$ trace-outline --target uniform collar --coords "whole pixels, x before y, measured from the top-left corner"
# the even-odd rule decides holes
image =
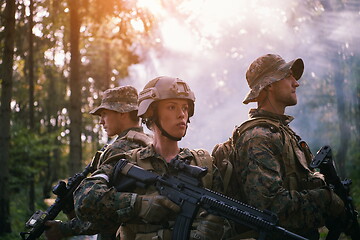
[[[143,132],[143,128],[139,126],[140,127],[135,127],[129,128],[125,130],[118,135],[117,139],[119,139],[125,136],[128,132],[132,130],[138,132]]]
[[[154,158],[163,159],[163,157],[157,153],[156,153],[152,144],[142,148],[139,152],[140,156],[139,157],[141,160],[149,158]],[[178,159],[185,161],[187,159],[191,161],[194,158],[191,152],[188,148],[180,148],[180,151],[178,155]]]
[[[280,121],[282,124],[287,125],[295,118],[289,115],[279,114],[278,114],[270,112],[260,109],[251,109],[249,112],[250,119],[251,118],[264,117],[274,119]]]

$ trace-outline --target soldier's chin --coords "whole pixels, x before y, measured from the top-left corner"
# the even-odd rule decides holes
[[[294,100],[290,102],[289,102],[288,106],[293,106],[297,104],[297,99]]]
[[[108,137],[110,137],[110,138],[115,136],[116,134],[111,133],[107,133]]]
[[[180,132],[174,133],[173,137],[174,136],[176,138],[181,138],[185,136],[186,132],[187,131],[182,131]]]

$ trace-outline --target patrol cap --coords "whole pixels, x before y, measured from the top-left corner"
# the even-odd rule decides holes
[[[244,99],[243,103],[246,104],[257,101],[257,98],[262,90],[267,86],[275,82],[284,79],[291,72],[296,80],[300,79],[303,73],[304,69],[304,64],[302,59],[298,58],[287,63],[281,56],[274,54],[267,54],[256,59],[249,67],[246,73],[246,78],[249,86],[251,90]]]
[[[96,115],[100,115],[100,110],[102,109],[106,109],[122,113],[125,112],[130,112],[136,110],[138,110],[137,102],[138,98],[138,94],[136,89],[134,87],[130,86],[119,86],[121,87],[117,87],[109,89],[103,92],[103,96],[102,100],[101,105],[91,111],[90,110],[90,114]]]
[[[164,76],[160,76],[148,82],[144,88],[139,94],[139,98],[138,102],[139,106],[138,112],[138,116],[143,116],[146,112],[151,104],[156,101],[167,99],[185,99],[190,100],[189,113],[189,117],[193,116],[194,112],[194,106],[195,96],[186,82],[178,78]]]

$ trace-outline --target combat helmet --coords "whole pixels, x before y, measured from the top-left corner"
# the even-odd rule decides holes
[[[188,115],[189,119],[194,113],[194,109],[195,95],[191,90],[188,84],[182,80],[178,78],[171,77],[165,76],[160,76],[148,82],[144,88],[139,94],[138,105],[138,115],[147,126],[152,122],[156,124],[162,132],[164,136],[166,136],[173,140],[179,141],[181,139],[171,136],[163,129],[158,120],[157,112],[155,108],[153,116],[149,116],[148,110],[151,105],[156,102],[161,100],[168,99],[184,99],[188,100],[189,104],[189,108]]]

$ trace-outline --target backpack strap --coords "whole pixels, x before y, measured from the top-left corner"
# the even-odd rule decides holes
[[[203,186],[206,188],[210,188],[212,187],[213,173],[213,160],[209,152],[203,149],[192,149],[194,150],[190,150],[193,155],[195,159],[196,165],[202,167],[206,167],[208,170],[208,172],[202,179]]]
[[[216,144],[213,150],[211,155],[213,156],[215,163],[222,177],[224,190],[224,193],[226,193],[230,182],[233,170],[233,166],[231,162],[231,157],[233,153],[233,148],[234,150],[232,138],[229,138],[228,140],[222,143]]]
[[[223,179],[224,193],[226,193],[230,182],[231,176],[233,172],[233,166],[231,162],[227,159],[224,159],[222,164],[225,165],[226,165],[226,169],[224,175],[223,174]]]
[[[131,141],[136,142],[137,142],[144,146],[150,145],[152,142],[152,137],[151,137],[144,133],[132,130],[130,130],[126,135],[121,138],[126,139]]]

